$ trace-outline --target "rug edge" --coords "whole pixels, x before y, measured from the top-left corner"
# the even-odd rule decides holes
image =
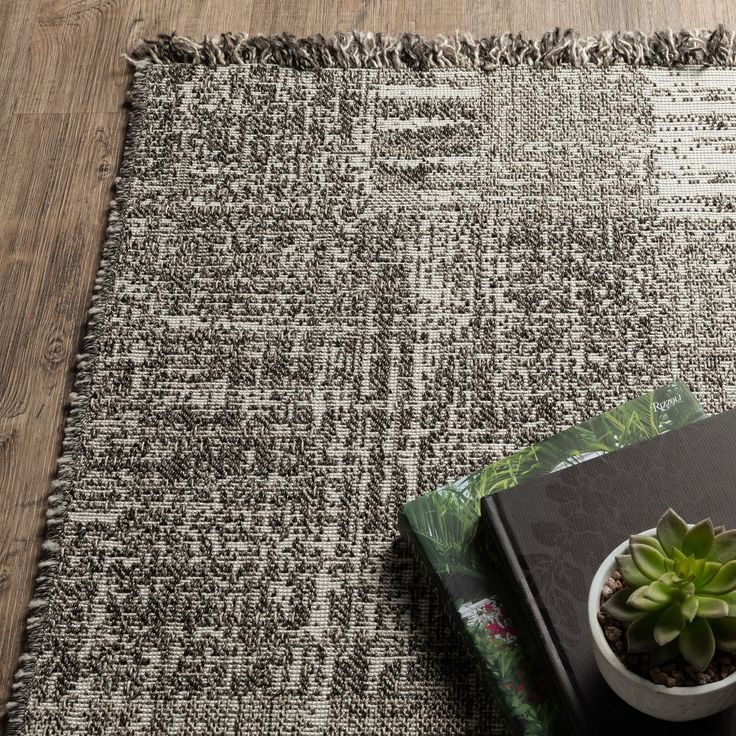
[[[92,380],[99,338],[104,326],[103,311],[105,302],[111,293],[114,274],[111,267],[119,245],[123,228],[122,213],[127,195],[123,186],[125,177],[133,173],[130,156],[130,149],[140,123],[137,116],[140,106],[136,100],[135,87],[136,72],[126,95],[128,111],[124,144],[121,148],[118,171],[113,184],[107,214],[107,224],[103,241],[100,248],[100,256],[80,341],[72,370],[72,387],[66,405],[61,441],[61,450],[46,501],[46,527],[43,533],[40,556],[33,582],[33,590],[23,631],[23,642],[12,680],[9,701],[5,703],[6,725],[5,736],[19,736],[24,726],[24,718],[39,653],[43,648],[45,626],[48,619],[48,608],[59,562],[60,542],[66,518],[67,494],[73,482],[78,456],[81,451],[81,432],[85,423],[92,391]]]
[[[552,29],[537,39],[527,39],[521,34],[508,33],[476,39],[471,34],[458,32],[450,36],[438,36],[432,39],[409,33],[394,37],[380,33],[365,32],[337,33],[329,36],[317,35],[300,38],[286,33],[270,36],[227,33],[198,40],[177,34],[160,34],[156,39],[140,39],[126,57],[135,68],[151,64],[189,64],[213,67],[254,63],[274,65],[306,71],[327,68],[386,68],[422,71],[459,68],[489,71],[499,67],[523,65],[542,68],[562,66],[583,67],[606,67],[618,62],[636,66],[658,66],[670,68],[687,65],[736,66],[736,32],[720,25],[713,30],[665,30],[649,33],[638,31],[603,32],[595,36],[583,36],[572,30]]]

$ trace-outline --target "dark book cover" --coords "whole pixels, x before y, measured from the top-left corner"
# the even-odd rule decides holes
[[[736,528],[736,411],[730,411],[561,471],[525,482],[512,492],[485,497],[482,503],[483,517],[491,543],[516,594],[517,613],[525,617],[524,635],[535,637],[554,676],[561,697],[580,734],[705,734],[716,736],[736,733],[736,707],[705,720],[675,723],[654,719],[631,708],[613,693],[600,675],[595,661],[587,617],[588,590],[599,565],[613,549],[631,535],[653,527],[668,506],[690,521],[711,517],[715,523]]]

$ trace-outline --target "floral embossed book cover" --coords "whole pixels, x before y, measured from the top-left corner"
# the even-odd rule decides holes
[[[539,653],[531,648],[531,643],[517,637],[515,625],[504,608],[503,578],[497,573],[480,530],[480,502],[482,497],[653,437],[700,420],[705,414],[686,385],[680,382],[673,382],[483,468],[451,484],[407,503],[401,511],[399,524],[402,536],[408,541],[447,608],[454,624],[464,637],[495,697],[515,732],[526,736],[565,733],[569,730],[564,713],[544,682],[545,668],[539,666]]]

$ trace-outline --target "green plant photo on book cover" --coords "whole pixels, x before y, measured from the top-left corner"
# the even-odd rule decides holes
[[[569,733],[569,726],[556,699],[549,691],[540,657],[527,637],[521,637],[503,604],[502,580],[479,533],[480,501],[483,496],[512,488],[529,479],[559,470],[690,424],[705,415],[686,385],[675,381],[492,464],[434,492],[425,495],[405,505],[400,516],[401,531],[429,572],[433,574],[465,635],[470,641],[496,699],[516,733],[532,736]]]

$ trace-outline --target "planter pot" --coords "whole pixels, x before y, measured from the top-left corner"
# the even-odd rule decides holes
[[[593,579],[588,599],[588,619],[593,641],[594,655],[601,674],[611,688],[619,697],[638,710],[654,717],[669,721],[688,721],[707,717],[736,704],[736,673],[720,681],[699,686],[669,688],[652,682],[628,670],[618,658],[610,646],[597,619],[597,615],[600,609],[602,588],[616,567],[616,557],[625,553],[628,546],[628,540],[620,545],[604,560]],[[654,536],[656,529],[651,529],[642,533]]]

